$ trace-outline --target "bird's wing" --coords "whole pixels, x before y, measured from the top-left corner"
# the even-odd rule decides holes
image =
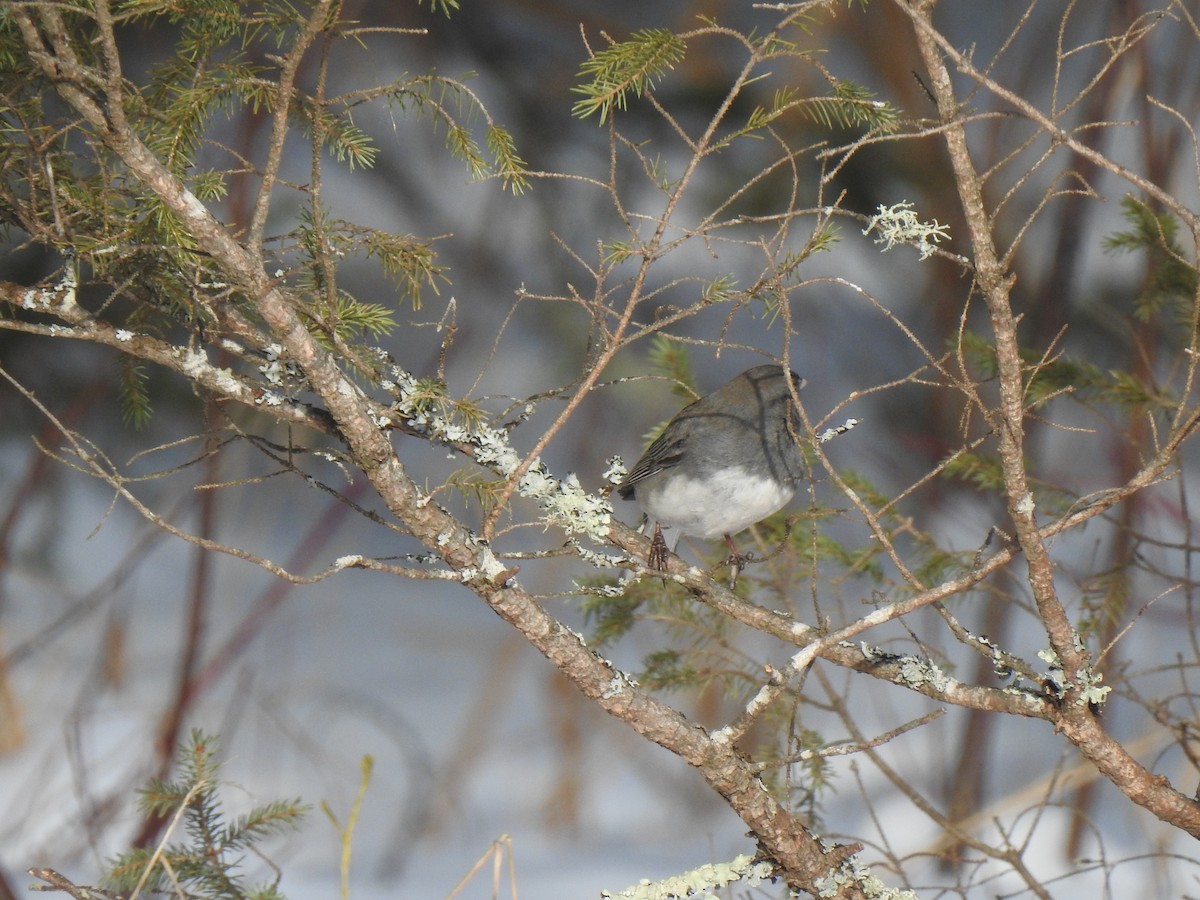
[[[635,485],[640,481],[656,473],[672,467],[677,464],[683,455],[685,438],[681,436],[670,437],[665,432],[649,446],[632,468],[625,476],[618,490],[622,498],[628,499],[632,496]]]

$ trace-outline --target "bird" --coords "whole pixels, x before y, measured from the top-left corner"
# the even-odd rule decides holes
[[[684,533],[703,540],[723,536],[738,560],[732,536],[782,508],[791,499],[805,463],[795,437],[798,415],[791,397],[806,384],[803,378],[779,365],[759,365],[739,374],[724,386],[683,408],[664,428],[616,487],[621,498],[634,499],[656,527],[648,563],[653,568],[665,570],[668,550],[661,529],[677,529],[675,540]]]

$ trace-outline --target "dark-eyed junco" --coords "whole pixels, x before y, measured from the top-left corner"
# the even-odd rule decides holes
[[[805,380],[777,365],[762,365],[747,370],[716,391],[688,405],[675,416],[625,476],[617,490],[623,499],[635,499],[656,527],[650,566],[665,568],[666,546],[660,530],[664,528],[706,539],[724,535],[733,549],[731,536],[783,507],[793,496],[795,482],[802,476],[803,458],[787,423],[797,421],[788,378],[799,391]]]

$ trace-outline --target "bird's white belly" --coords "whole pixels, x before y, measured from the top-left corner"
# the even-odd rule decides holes
[[[752,475],[739,467],[712,474],[703,479],[688,479],[677,474],[647,496],[639,498],[645,512],[663,527],[677,528],[679,532],[705,539],[734,534],[782,508],[791,498],[794,492],[792,486],[764,477]]]

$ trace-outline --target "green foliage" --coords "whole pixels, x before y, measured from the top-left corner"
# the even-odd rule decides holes
[[[483,420],[483,411],[473,403],[462,401],[457,401],[449,395],[445,383],[435,378],[423,378],[417,380],[416,385],[409,394],[410,407],[414,417],[439,417],[454,422],[461,421],[470,428],[478,424]]]
[[[998,363],[993,343],[979,333],[969,329],[964,329],[958,339],[958,348],[968,366],[975,370],[983,380],[994,378],[998,371]]]
[[[132,22],[161,16],[173,25],[181,26],[181,37],[177,49],[177,55],[193,63],[209,55],[229,41],[243,33],[243,24],[237,3],[232,0],[127,0],[117,5],[114,12]]]
[[[628,241],[612,241],[601,244],[604,251],[604,263],[606,267],[614,267],[639,254],[642,250],[637,243]]]
[[[305,258],[305,264],[293,284],[313,299],[306,311],[314,326],[314,333],[334,333],[341,341],[352,342],[364,336],[374,339],[389,333],[396,327],[395,311],[385,305],[361,301],[339,289],[331,292],[330,274],[335,271],[337,259],[356,250],[378,260],[383,271],[401,291],[414,310],[421,307],[423,289],[427,287],[437,291],[438,282],[443,279],[443,268],[436,263],[436,254],[428,244],[410,235],[402,235],[334,219],[323,213],[319,217],[310,207],[302,211],[301,224],[294,235]]]
[[[485,517],[491,515],[495,507],[495,499],[506,485],[506,480],[492,477],[478,469],[461,469],[451,473],[445,480],[446,487],[457,492],[468,507],[473,503],[480,509]]]
[[[712,304],[730,302],[737,298],[737,280],[730,274],[724,274],[717,277],[705,285],[702,294],[702,301]]]
[[[502,181],[503,186],[514,194],[521,194],[530,187],[525,161],[517,154],[513,138],[507,131],[494,124],[489,124],[486,134],[487,145],[495,161],[495,168]]]
[[[391,332],[397,324],[392,310],[379,304],[360,301],[343,292],[339,292],[332,309],[326,308],[325,324],[332,323],[333,330],[341,341],[352,342],[363,336],[376,339]]]
[[[938,584],[964,573],[970,568],[971,555],[949,552],[941,548],[929,535],[919,534],[915,555],[918,562],[914,569],[914,575],[925,584]]]
[[[863,86],[847,80],[839,80],[835,83],[833,94],[829,96],[810,98],[803,104],[803,111],[814,120],[829,128],[839,127],[845,129],[864,128],[882,133],[892,133],[899,126],[900,110],[885,101],[876,100],[873,92]]]
[[[890,498],[862,473],[855,470],[846,470],[840,473],[843,480],[867,506],[878,510],[890,504]]]
[[[437,255],[429,244],[411,235],[405,235],[344,223],[344,231],[354,239],[360,241],[368,257],[377,259],[383,271],[400,289],[414,310],[422,308],[421,290],[428,286],[436,295],[439,282],[446,281],[444,267],[436,263]]]
[[[852,548],[826,534],[819,532],[814,536],[805,535],[801,540],[799,534],[795,543],[801,546],[806,554],[811,554],[807,562],[815,569],[820,563],[830,563],[841,575],[864,574],[877,583],[882,581],[883,575],[878,558],[880,554],[879,549],[872,546],[856,547]]]
[[[219,111],[231,116],[241,105],[256,112],[261,108],[269,108],[273,97],[267,68],[246,62],[239,50],[231,58],[212,61],[199,67],[186,49],[181,49],[181,54],[166,61],[156,69],[142,96],[135,97],[147,143],[160,159],[179,177],[186,176],[204,142],[204,136],[213,115]]]
[[[819,797],[832,789],[834,770],[826,758],[818,753],[827,746],[827,742],[819,732],[808,728],[796,728],[785,745],[766,753],[762,764],[767,767],[762,778],[773,794],[780,799],[789,798],[794,809],[804,810],[809,818],[810,827],[821,829]]]
[[[1037,407],[1068,389],[1078,399],[1084,400],[1100,396],[1109,384],[1108,375],[1098,366],[1089,362],[1068,358],[1064,356],[1041,365],[1029,380],[1027,394],[1031,406]]]
[[[451,16],[452,12],[456,11],[460,8],[459,0],[430,0],[430,7],[435,11],[439,11],[448,18]],[[418,0],[419,4],[423,0]]]
[[[773,278],[755,292],[754,299],[762,304],[764,318],[769,326],[774,326],[784,305],[788,302],[787,286],[801,281],[801,265],[814,254],[828,250],[840,241],[840,229],[826,218],[816,224],[804,246],[798,250],[785,252],[778,261]]]
[[[617,597],[601,593],[584,595],[581,605],[585,623],[589,630],[589,642],[599,650],[624,636],[636,624],[636,613],[644,598],[638,597],[634,591],[627,591]]]
[[[357,168],[367,169],[373,167],[379,152],[369,135],[356,125],[348,113],[341,115],[331,115],[324,111],[313,114],[312,128],[320,137],[322,146],[332,152],[337,161],[346,163],[351,171]]]
[[[805,250],[805,257],[813,253],[826,251],[832,248],[840,239],[840,230],[837,225],[827,220],[822,222],[813,230]],[[793,268],[789,263],[789,268]]]
[[[0,68],[0,204],[35,242],[70,245],[87,273],[90,290],[106,285],[124,302],[110,305],[114,326],[135,328],[177,343],[181,324],[197,341],[204,341],[199,329],[222,330],[218,309],[252,322],[254,315],[211,258],[200,252],[193,235],[156,195],[136,181],[79,119],[63,116],[54,89],[24,50],[22,38],[8,17],[0,15],[0,57],[12,64]],[[150,47],[150,63],[122,71],[123,111],[136,136],[204,203],[220,204],[236,181],[243,197],[261,162],[211,138],[214,116],[277,114],[280,72],[311,7],[281,0],[246,5],[232,0],[118,0],[112,13],[120,43],[148,35],[166,38]],[[396,326],[398,305],[385,299],[368,303],[351,296],[336,284],[340,260],[357,255],[376,259],[412,309],[419,309],[426,291],[436,292],[446,277],[428,240],[306,214],[300,226],[284,238],[273,275],[293,289],[314,333],[352,345],[379,337]],[[445,133],[450,154],[464,160],[472,177],[498,177],[515,194],[529,187],[529,176],[510,134],[490,118],[478,97],[464,83],[437,75],[421,75],[328,97],[305,94],[303,78],[288,96],[287,122],[352,171],[373,166],[382,150],[353,117],[359,104],[381,102],[429,116]],[[58,10],[66,21],[77,65],[90,68],[98,97],[107,65],[94,16],[66,5]],[[136,366],[122,370],[125,417],[134,424],[149,415],[144,371]],[[337,5],[323,28],[329,37],[358,37],[359,22],[340,19]],[[431,0],[431,8],[447,15],[457,7],[457,0]],[[482,122],[486,149],[481,151],[473,125]]]
[[[266,837],[296,829],[308,809],[297,801],[279,801],[257,807],[229,822],[222,809],[219,794],[216,738],[194,730],[188,744],[180,749],[177,759],[178,781],[152,780],[140,794],[140,807],[146,815],[169,819],[168,839],[179,823],[188,837],[185,841],[134,849],[112,860],[106,882],[117,891],[130,891],[141,885],[143,890],[175,892],[173,885],[179,885],[183,896],[227,900],[280,898],[276,883],[251,885],[240,870],[247,854],[260,854],[255,846]]]
[[[590,643],[598,647],[610,646],[631,632],[638,623],[654,622],[665,628],[675,645],[687,645],[690,649],[673,647],[653,652],[643,659],[643,672],[636,673],[640,684],[655,689],[675,689],[702,686],[713,678],[718,669],[703,659],[719,655],[719,639],[731,626],[726,618],[693,600],[691,596],[677,585],[651,579],[624,584],[622,594],[613,594],[611,582],[602,586],[601,590],[585,593],[581,602]],[[737,673],[731,667],[723,670],[725,675]]]
[[[1077,626],[1082,637],[1103,636],[1109,629],[1119,626],[1133,599],[1131,592],[1132,583],[1129,569],[1122,563],[1108,570],[1090,575],[1081,586],[1078,601],[1080,612]]]
[[[1131,372],[1119,370],[1105,370],[1092,363],[1068,357],[1061,357],[1038,366],[1028,382],[1027,395],[1032,406],[1037,406],[1069,389],[1072,399],[1089,405],[1099,403],[1109,404],[1128,410],[1139,406],[1167,410],[1176,408],[1178,401],[1168,393],[1147,385]]]
[[[648,653],[643,660],[643,669],[637,676],[639,683],[648,688],[662,690],[687,688],[696,684],[697,672],[685,661],[685,657],[678,650],[666,649]]]
[[[118,357],[120,396],[123,422],[129,427],[139,430],[149,422],[152,414],[149,395],[147,388],[148,370],[146,365],[133,356],[123,354]]]
[[[26,66],[28,62],[16,25],[9,17],[0,15],[0,72],[13,72]],[[0,128],[4,127],[3,119],[0,119]]]
[[[998,457],[976,453],[965,452],[958,454],[948,462],[942,471],[944,477],[958,479],[974,485],[981,491],[990,492],[1001,492],[1004,486],[1003,471]]]
[[[1105,250],[1111,253],[1142,251],[1148,256],[1148,279],[1135,305],[1134,314],[1141,321],[1148,322],[1169,303],[1183,301],[1179,313],[1184,323],[1190,322],[1191,306],[1197,295],[1198,276],[1196,263],[1188,259],[1178,240],[1178,222],[1168,214],[1155,212],[1150,205],[1132,196],[1126,196],[1122,201],[1123,215],[1132,227],[1128,230],[1115,233],[1104,241]]]
[[[310,207],[301,212],[301,223],[294,236],[298,241],[306,258],[308,274],[303,286],[317,294],[327,289],[326,274],[334,265],[336,259],[358,250],[379,261],[382,270],[401,291],[414,310],[422,308],[422,290],[428,288],[437,293],[439,283],[445,280],[444,268],[436,262],[438,256],[429,243],[410,235],[389,232],[333,218],[322,211],[320,220]]]
[[[524,191],[529,184],[525,161],[516,153],[515,143],[509,133],[491,120],[478,97],[463,82],[435,75],[399,79],[380,93],[388,101],[402,110],[429,114],[436,125],[446,128],[445,144],[450,155],[464,163],[473,178],[480,179],[497,173],[505,186],[515,194]],[[485,140],[493,159],[491,163],[485,158],[470,130],[471,123],[479,115],[486,120]]]
[[[616,43],[597,52],[580,66],[579,75],[589,81],[572,89],[584,98],[575,103],[572,111],[575,116],[583,119],[597,112],[600,124],[604,124],[615,109],[626,109],[627,96],[630,92],[639,97],[667,72],[683,59],[687,44],[670,30],[658,28],[639,30],[627,41]]]
[[[1108,404],[1127,410],[1138,406],[1167,410],[1174,408],[1178,401],[1168,392],[1146,384],[1132,373],[1116,369],[1106,370],[1091,362],[1062,354],[1044,361],[1040,352],[1032,348],[1021,348],[1021,357],[1026,369],[1026,399],[1030,408],[1036,408],[1059,396],[1067,395],[1077,402],[1089,406]],[[984,379],[995,378],[998,366],[993,344],[977,333],[964,329],[959,342],[964,358]]]
[[[672,392],[689,403],[697,399],[701,395],[695,388],[695,379],[692,370],[690,356],[684,346],[667,335],[659,333],[652,336],[650,349],[648,354],[651,368],[669,381]],[[643,443],[648,446],[662,432],[669,420],[670,416],[658,423],[643,436]]]
[[[992,454],[965,452],[957,455],[947,463],[941,473],[943,478],[957,479],[972,485],[980,491],[1003,496],[1004,488],[1003,471],[1000,459]],[[1030,478],[1029,483],[1034,493],[1035,503],[1050,512],[1063,513],[1077,498],[1057,486],[1035,478]],[[947,563],[940,558],[940,551],[931,543],[922,547],[927,554],[928,562],[936,567]]]
[[[670,381],[674,393],[689,402],[695,400],[699,395],[695,387],[695,379],[690,354],[684,345],[667,335],[660,333],[652,336],[648,355],[648,360],[653,371]]]
[[[790,110],[795,110],[827,129],[864,129],[886,134],[894,132],[900,125],[900,110],[885,101],[876,100],[873,92],[863,86],[847,80],[833,80],[831,95],[806,97],[795,87],[785,87],[775,90],[769,107],[757,106],[751,112],[744,125],[734,136],[753,135],[770,125]]]

